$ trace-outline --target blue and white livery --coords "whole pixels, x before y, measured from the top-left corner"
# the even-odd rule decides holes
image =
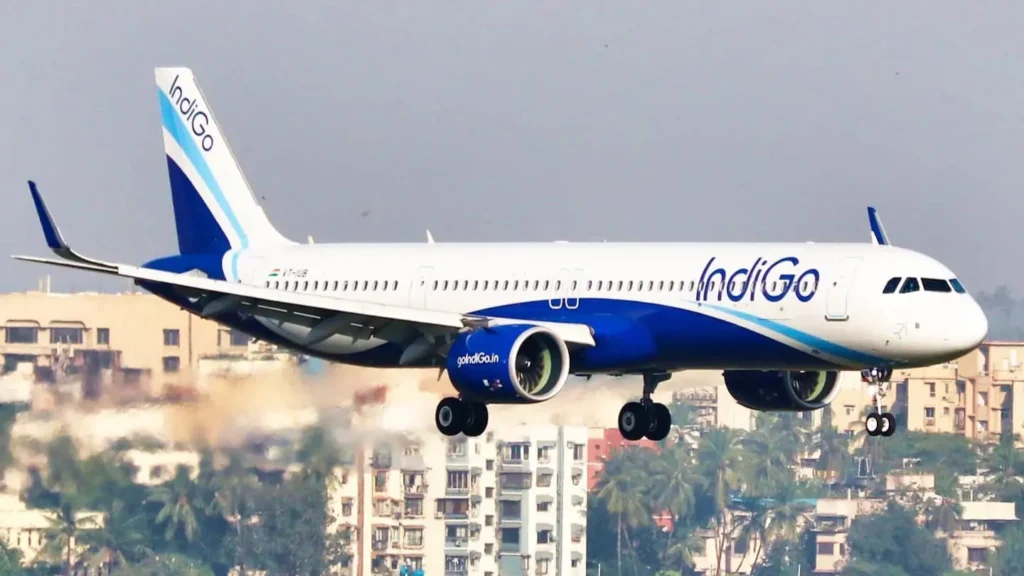
[[[728,390],[742,404],[758,410],[815,410],[828,404],[836,396],[838,370],[860,369],[884,393],[892,369],[928,365],[957,358],[979,345],[987,334],[987,319],[953,272],[931,257],[891,245],[875,209],[868,209],[873,243],[534,243],[478,244],[433,243],[403,244],[298,244],[279,234],[260,207],[190,69],[157,68],[156,77],[179,252],[137,267],[83,257],[65,243],[34,184],[29,185],[48,245],[61,259],[16,258],[122,276],[175,304],[257,338],[322,358],[361,366],[435,368],[447,372],[458,395],[441,401],[435,415],[442,433],[480,435],[487,427],[489,403],[538,403],[556,396],[571,374],[643,374],[642,400],[623,406],[618,427],[627,439],[663,439],[671,427],[667,407],[650,399],[657,386],[673,372],[688,369],[723,369]],[[875,413],[865,423],[870,434],[892,435],[895,417]]]

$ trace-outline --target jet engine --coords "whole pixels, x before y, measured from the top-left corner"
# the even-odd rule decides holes
[[[809,411],[816,410],[828,405],[839,392],[838,371],[768,371],[746,370],[726,370],[724,374],[726,387],[737,403],[748,408],[761,411]]]
[[[569,373],[569,356],[566,344],[557,334],[542,326],[513,324],[477,329],[459,334],[448,352],[446,365],[452,384],[464,399],[491,404],[520,404],[542,402],[555,396],[566,383]]]

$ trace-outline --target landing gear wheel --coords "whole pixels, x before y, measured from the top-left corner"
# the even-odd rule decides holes
[[[488,424],[489,416],[488,408],[485,404],[473,402],[464,402],[463,405],[467,413],[468,418],[462,430],[465,435],[469,437],[477,437],[483,434],[486,430]]]
[[[435,412],[435,423],[439,431],[446,436],[454,436],[461,432],[466,424],[468,419],[468,408],[460,399],[448,397],[441,400],[438,405]]]
[[[629,402],[621,408],[618,418],[618,427],[623,438],[629,441],[636,441],[642,439],[649,429],[649,419],[645,406],[639,402]]]
[[[880,434],[884,437],[891,437],[895,433],[896,427],[896,421],[894,415],[890,413],[882,413],[881,416],[883,423]]]
[[[647,406],[647,414],[649,422],[648,429],[645,435],[648,439],[656,442],[665,439],[668,435],[671,429],[671,415],[669,409],[665,405],[658,403],[653,403]]]
[[[872,437],[880,435],[883,425],[883,420],[880,414],[877,413],[873,413],[868,415],[865,421],[865,429],[868,435]]]

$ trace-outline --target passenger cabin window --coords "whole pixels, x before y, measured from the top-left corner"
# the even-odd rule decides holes
[[[921,283],[924,291],[937,292],[951,292],[952,290],[948,282],[944,279],[922,278]]]
[[[949,281],[954,291],[959,294],[963,294],[967,292],[958,279],[954,278]]]
[[[900,290],[901,295],[902,294],[915,292],[920,290],[920,286],[919,282],[917,278],[906,278]]]
[[[889,280],[886,284],[883,290],[883,294],[888,294],[895,293],[900,283],[901,277],[894,277]]]

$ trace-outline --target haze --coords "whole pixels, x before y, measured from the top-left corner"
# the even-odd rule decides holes
[[[1024,4],[1005,2],[779,2],[752,4],[689,2],[381,2],[154,2],[55,3],[6,2],[0,12],[3,127],[0,131],[0,195],[4,217],[0,233],[0,290],[32,289],[43,274],[52,273],[54,291],[127,289],[126,282],[9,261],[9,253],[47,254],[24,182],[36,178],[68,240],[97,257],[135,263],[177,251],[152,68],[179,64],[193,68],[244,170],[275,224],[292,239],[324,241],[424,241],[427,227],[439,241],[591,240],[714,241],[869,241],[865,205],[877,205],[894,243],[923,251],[952,267],[972,291],[1004,285],[1024,290],[1017,231],[1024,208],[1024,74],[1024,44],[1018,39]]]

